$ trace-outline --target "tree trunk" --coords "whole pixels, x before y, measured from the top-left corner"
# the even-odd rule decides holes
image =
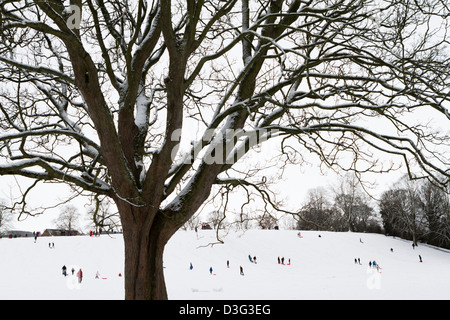
[[[168,300],[163,270],[163,254],[165,246],[167,242],[173,234],[165,224],[162,217],[151,213],[152,210],[143,211],[143,209],[129,208],[130,212],[120,212],[122,220],[123,233],[125,248],[125,268],[124,272],[125,282],[125,300]]]

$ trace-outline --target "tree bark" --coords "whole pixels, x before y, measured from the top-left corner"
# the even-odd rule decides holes
[[[167,300],[168,298],[165,282],[163,268],[163,256],[165,245],[173,234],[172,228],[168,227],[164,217],[157,213],[153,213],[151,208],[141,207],[134,207],[130,204],[126,205],[121,204],[119,211],[121,216],[125,249],[125,267],[124,271],[125,283],[125,300]]]

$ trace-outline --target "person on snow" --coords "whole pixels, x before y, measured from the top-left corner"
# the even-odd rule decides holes
[[[422,258],[420,254],[419,257],[419,261],[422,262]]]
[[[248,255],[249,261],[252,262],[253,262],[252,259],[251,255]]]
[[[381,267],[378,263],[377,265],[374,261],[373,266],[375,268],[379,274],[380,273],[382,273],[380,271]]]
[[[212,275],[213,269],[211,266],[209,270],[211,275]]]
[[[240,266],[240,275],[242,275],[243,277],[244,273],[243,268],[244,267]]]
[[[62,270],[62,274],[65,276],[67,276],[67,272],[66,271],[67,269],[65,265],[63,265]]]
[[[229,268],[229,260],[227,260],[227,268]]]
[[[280,264],[280,257],[278,257],[278,264]]]
[[[190,268],[189,266],[190,270],[193,270],[193,266],[191,262],[190,264]]]
[[[253,257],[253,261],[256,265],[257,262],[256,261],[256,256]]]
[[[81,269],[80,269],[77,274],[79,284],[80,283],[82,282],[83,273]]]

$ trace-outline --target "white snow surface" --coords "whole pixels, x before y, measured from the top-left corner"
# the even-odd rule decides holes
[[[282,300],[319,299],[323,300],[346,299],[356,300],[387,299],[450,299],[450,251],[420,244],[414,250],[410,241],[374,234],[320,232],[316,231],[301,231],[302,239],[297,236],[298,231],[252,230],[244,232],[234,232],[223,236],[224,244],[216,244],[215,230],[199,230],[197,234],[193,231],[178,231],[165,247],[164,268],[169,299],[182,300]],[[124,249],[122,235],[116,234],[111,236],[41,237],[34,243],[34,238],[0,239],[0,299],[74,300],[79,299],[97,300],[104,299],[122,300],[124,296],[124,284],[123,271]],[[76,277],[71,275],[72,266],[76,272],[81,268],[84,274],[82,283],[78,284]],[[368,261],[377,261],[381,269],[369,268]],[[64,277],[61,272],[63,264],[67,267],[69,276]],[[257,264],[249,262],[249,255],[257,257]],[[285,258],[285,265],[278,264],[277,257]],[[244,276],[240,275],[240,266],[244,267]],[[354,258],[360,258],[361,265],[354,262]],[[56,244],[54,249],[49,248],[49,242]],[[94,279],[97,272],[101,275],[99,279]],[[420,254],[424,262],[418,261]],[[227,259],[231,265],[227,269]],[[213,267],[213,275],[208,271]],[[189,268],[191,262],[194,269]]]

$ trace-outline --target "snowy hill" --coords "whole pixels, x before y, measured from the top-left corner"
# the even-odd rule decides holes
[[[197,234],[192,231],[179,231],[166,247],[164,262],[169,299],[246,299],[250,300],[305,299],[450,299],[450,251],[422,245],[413,250],[411,242],[375,234],[341,233],[303,231],[300,239],[295,231],[262,231],[253,230],[229,234],[223,237],[225,244],[215,244],[215,232],[203,230]],[[95,238],[86,236],[39,238],[35,244],[33,238],[9,239],[0,239],[0,299],[124,299],[123,278],[118,275],[123,272],[123,241],[121,235],[103,236]],[[72,266],[77,272],[80,267],[85,275],[80,286],[71,272]],[[60,270],[63,265],[67,266],[69,277],[63,277]],[[369,268],[368,262],[375,260],[381,269]],[[257,264],[249,262],[249,255],[257,257]],[[285,265],[278,264],[277,257],[285,258]],[[240,275],[239,266],[243,266],[244,276]],[[49,248],[49,242],[54,242],[55,248]],[[355,258],[361,260],[361,265],[354,262]],[[101,275],[99,279],[94,279],[97,272]],[[419,262],[419,254],[424,262]],[[194,269],[189,268],[191,262]],[[227,269],[227,259],[230,265]]]

